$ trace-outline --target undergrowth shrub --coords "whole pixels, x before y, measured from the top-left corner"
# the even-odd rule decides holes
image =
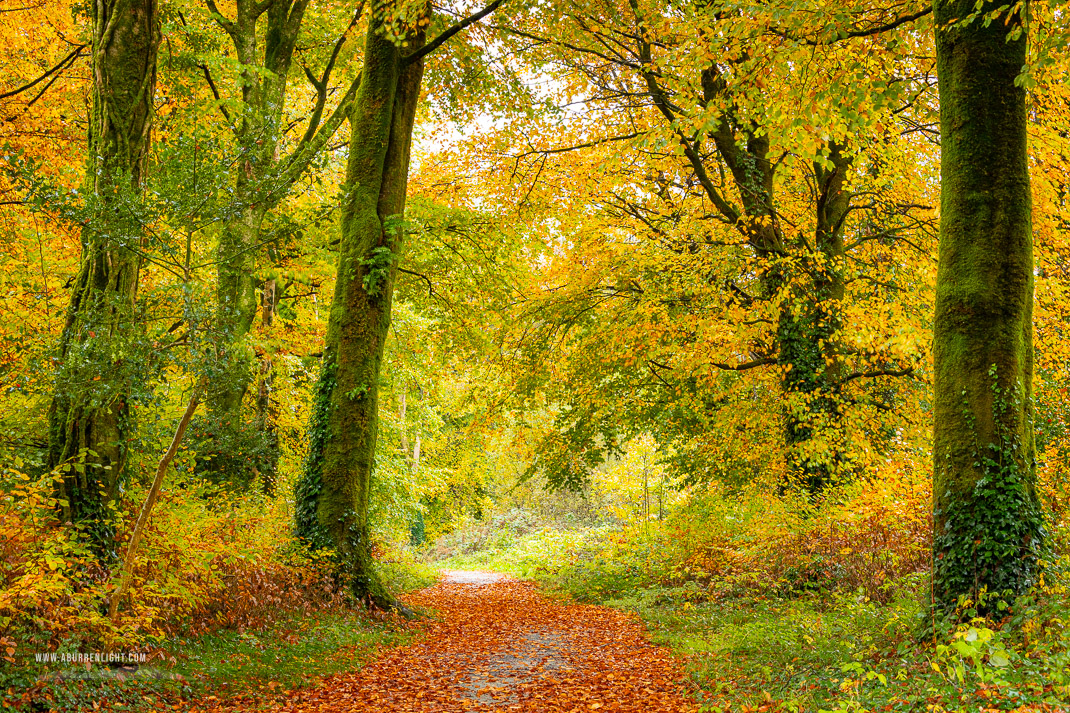
[[[440,537],[426,549],[425,555],[431,560],[443,560],[448,558],[493,548],[503,549],[509,547],[516,539],[546,525],[535,514],[527,510],[519,508],[512,508],[504,513],[496,514],[484,520],[470,520],[466,523],[462,523],[451,532]]]
[[[162,656],[165,638],[178,634],[197,634],[220,628],[242,629],[259,627],[293,611],[338,606],[344,602],[324,554],[309,554],[290,537],[290,517],[284,501],[247,497],[225,502],[192,488],[170,488],[161,496],[138,552],[132,586],[115,622],[106,617],[107,601],[115,585],[118,562],[106,568],[94,559],[75,526],[59,521],[52,474],[35,480],[11,468],[0,471],[0,653],[7,665],[31,658],[34,652],[95,651],[149,651]],[[136,490],[128,492],[120,513],[127,529],[134,520],[144,493]],[[121,552],[130,532],[120,529]]]
[[[796,495],[781,496],[760,487],[729,496],[712,487],[693,494],[687,503],[664,519],[632,524],[595,546],[582,547],[555,575],[559,585],[581,599],[603,600],[640,587],[700,587],[710,599],[742,591],[756,591],[788,596],[819,591],[857,591],[876,602],[890,602],[902,588],[914,588],[929,567],[931,535],[930,490],[926,473],[899,462],[815,501]]]
[[[874,601],[887,602],[896,596],[896,587],[928,570],[932,535],[931,490],[927,475],[904,463],[828,495],[824,502],[801,504],[782,499],[780,508],[770,507],[770,512],[779,513],[783,523],[779,526],[771,524],[764,539],[759,532],[755,546],[745,561],[746,569],[765,573],[768,584],[782,592],[828,590],[860,591]]]

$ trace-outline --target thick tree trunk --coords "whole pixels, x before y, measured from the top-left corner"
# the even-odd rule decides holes
[[[130,362],[134,357],[126,353],[136,326],[135,304],[139,267],[138,248],[142,238],[141,226],[123,210],[124,201],[138,194],[146,170],[151,134],[157,51],[160,39],[156,0],[100,0],[90,5],[92,20],[92,108],[86,185],[100,209],[83,231],[81,265],[75,283],[60,347],[61,364],[50,414],[49,463],[52,468],[68,464],[59,488],[59,496],[66,501],[64,516],[75,522],[87,522],[92,545],[101,556],[114,556],[113,527],[109,507],[125,476],[129,424]]]
[[[941,217],[934,334],[935,388],[934,431],[934,606],[951,609],[962,595],[976,601],[980,591],[1020,593],[1033,584],[1044,535],[1043,519],[1034,489],[1035,476],[1031,380],[1033,367],[1032,342],[1033,265],[1031,237],[1031,197],[1027,161],[1026,92],[1013,83],[1027,59],[1023,14],[1002,15],[986,27],[978,18],[962,28],[940,29],[975,12],[973,0],[939,0],[935,3],[937,61],[941,110],[942,164]],[[999,3],[986,1],[979,13],[993,11]],[[1011,29],[1021,34],[1008,41]]]
[[[212,481],[242,490],[248,488],[253,479],[255,467],[249,467],[248,453],[261,451],[263,445],[251,434],[243,416],[242,404],[254,375],[255,355],[246,338],[252,328],[259,305],[255,275],[256,265],[256,246],[265,212],[259,205],[244,208],[238,219],[222,228],[217,253],[218,264],[217,303],[215,330],[217,349],[212,377],[206,398],[208,430],[212,437],[211,447],[199,456],[198,470]],[[247,203],[252,201],[251,179],[240,181],[236,193],[237,200]]]
[[[265,213],[258,207],[246,207],[238,219],[223,228],[217,252],[218,268],[216,331],[220,340],[220,366],[218,378],[209,394],[209,407],[213,416],[221,425],[235,427],[240,423],[242,401],[252,377],[252,358],[237,346],[251,329],[259,304],[255,275],[256,263],[256,245]],[[238,201],[247,202],[254,201],[248,186],[244,186],[236,192]]]
[[[310,426],[310,451],[305,472],[297,487],[297,526],[299,534],[313,545],[334,548],[344,579],[354,595],[386,609],[399,606],[375,575],[372,561],[368,512],[377,438],[380,370],[389,325],[397,258],[402,246],[402,228],[412,131],[423,72],[422,60],[404,64],[399,50],[381,30],[382,19],[378,14],[370,19],[360,88],[350,117],[352,133],[346,179],[347,193],[343,210],[337,280],[330,314],[323,359]],[[422,46],[422,32],[408,39],[407,50]]]

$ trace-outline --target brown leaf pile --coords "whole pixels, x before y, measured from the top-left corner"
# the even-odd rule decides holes
[[[625,614],[599,607],[557,604],[545,598],[531,584],[507,580],[483,585],[441,583],[411,595],[408,603],[435,610],[437,618],[417,624],[426,631],[417,643],[393,650],[357,672],[333,676],[318,688],[297,693],[279,709],[296,713],[358,711],[483,711],[492,710],[556,712],[563,711],[615,711],[674,712],[698,710],[686,692],[682,671],[666,651],[644,640],[641,624]]]

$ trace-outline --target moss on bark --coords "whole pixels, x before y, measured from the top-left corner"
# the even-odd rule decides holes
[[[387,338],[397,260],[403,241],[402,226],[412,131],[423,72],[422,60],[405,63],[399,49],[382,33],[383,18],[376,12],[369,24],[361,82],[350,119],[352,128],[336,285],[329,320],[322,367],[311,424],[310,454],[298,488],[297,530],[311,545],[334,548],[343,578],[354,595],[384,609],[400,606],[374,573],[368,516],[378,425],[379,381],[385,342]],[[410,33],[407,48],[422,46],[423,32]]]
[[[940,0],[935,3],[937,61],[941,107],[942,165],[941,218],[934,332],[934,605],[951,609],[962,595],[975,600],[982,590],[1022,592],[1034,582],[1043,534],[1043,523],[1035,492],[1032,397],[1032,327],[1033,271],[1026,127],[1026,93],[1014,83],[1026,60],[1026,42],[1022,14],[1003,14],[986,26],[979,16],[959,27],[948,24],[968,17],[976,10],[973,0]],[[984,2],[979,13],[995,11],[1000,3]],[[1016,39],[1007,39],[1013,29],[1020,33]]]
[[[142,237],[140,225],[123,210],[123,201],[140,190],[147,166],[151,136],[157,53],[160,40],[157,0],[102,0],[91,4],[92,32],[92,101],[86,186],[96,202],[97,212],[82,232],[82,254],[61,339],[57,386],[50,410],[49,467],[66,467],[58,492],[67,503],[63,515],[74,522],[86,522],[94,549],[102,556],[115,555],[109,506],[124,479],[129,425],[129,380],[122,365],[126,345],[136,329],[135,303],[140,262],[137,252]]]
[[[233,458],[234,451],[246,445],[246,424],[241,405],[255,374],[253,352],[241,345],[253,326],[259,303],[256,271],[264,219],[286,194],[288,186],[279,176],[279,146],[290,69],[308,0],[270,0],[266,4],[252,0],[239,0],[234,4],[235,20],[221,22],[233,43],[238,60],[243,67],[241,90],[242,111],[232,130],[241,152],[234,187],[235,216],[222,228],[217,249],[217,308],[214,328],[218,344],[217,361],[206,400],[214,446],[204,459],[201,467],[212,480],[243,489],[251,483],[254,475],[244,459]],[[271,439],[265,439],[265,447],[272,448]],[[257,28],[262,26],[263,43]]]

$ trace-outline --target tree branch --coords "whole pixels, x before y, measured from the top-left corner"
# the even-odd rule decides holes
[[[637,132],[630,134],[591,141],[573,146],[542,150],[532,150],[517,155],[513,158],[520,159],[535,154],[548,155],[568,152],[596,146],[612,142],[630,140],[641,135]]]
[[[358,22],[364,8],[364,2],[360,2],[350,23],[336,41],[331,55],[323,72],[318,80],[305,65],[304,69],[306,76],[317,91],[317,100],[304,135],[298,145],[300,145],[312,140],[320,124],[327,97],[327,85],[337,59],[350,31]]]
[[[418,277],[425,281],[427,284],[429,292],[429,297],[436,297],[431,280],[426,276],[420,273],[402,268],[398,267],[397,270],[402,273]]]
[[[174,434],[171,444],[159,462],[157,471],[132,533],[120,572],[118,588],[110,598],[108,606],[110,620],[116,621],[119,603],[129,589],[136,552],[152,510],[158,498],[164,476],[182,441],[186,430],[199,404],[203,382],[196,384]]]
[[[861,378],[872,378],[882,376],[890,376],[899,377],[912,375],[914,371],[913,367],[895,370],[887,369],[876,370],[865,372],[857,372],[844,377],[839,383],[842,385],[854,380]]]
[[[234,23],[226,19],[219,10],[214,0],[205,0],[205,4],[214,17],[213,18],[227,33],[232,39],[236,41],[236,29]]]
[[[711,365],[723,370],[736,371],[743,371],[763,366],[776,364],[778,360],[774,357],[767,357],[734,365],[730,365],[721,363],[711,363]]]
[[[409,64],[431,53],[459,32],[492,13],[502,4],[505,0],[494,0],[481,11],[460,21],[448,29],[416,51],[402,58],[402,64]]]
[[[30,82],[22,86],[8,92],[0,93],[0,99],[4,99],[14,96],[35,86],[55,73],[59,72],[71,65],[76,60],[82,55],[82,50],[86,48],[85,44],[75,46],[77,47],[53,67],[37,78]]]
[[[813,40],[807,39],[801,40],[792,36],[785,32],[782,36],[795,41],[800,41],[809,46],[820,46],[834,44],[845,39],[864,37],[880,34],[891,30],[908,23],[915,21],[932,13],[933,9],[931,4],[916,12],[903,16],[882,24],[864,29],[850,30],[843,33],[837,33],[834,38],[822,40]]]
[[[740,219],[740,214],[721,194],[710,178],[701,157],[692,142],[677,127],[677,118],[665,91],[658,82],[653,63],[651,43],[646,39],[643,21],[639,14],[638,4],[636,0],[630,0],[630,4],[640,35],[638,51],[639,61],[638,70],[646,84],[655,106],[663,115],[676,135],[680,145],[706,195],[727,223],[737,225]]]
[[[361,73],[352,81],[345,95],[325,122],[319,127],[314,136],[308,136],[308,132],[289,155],[278,163],[280,170],[277,179],[284,190],[306,169],[311,161],[326,144],[330,138],[348,115],[350,106],[355,97],[361,82]]]
[[[233,128],[233,122],[226,108],[222,103],[221,95],[212,77],[207,64],[199,64],[206,80],[214,96],[218,103],[217,105],[219,109],[229,125]]]

